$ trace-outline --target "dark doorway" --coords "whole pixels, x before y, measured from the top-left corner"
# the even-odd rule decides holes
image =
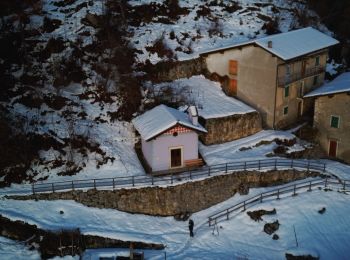
[[[337,146],[338,142],[335,140],[330,140],[329,143],[329,156],[332,157],[336,157],[337,153]]]
[[[177,148],[175,149],[171,149],[171,168],[177,167],[181,167],[182,165],[182,150],[181,148]]]

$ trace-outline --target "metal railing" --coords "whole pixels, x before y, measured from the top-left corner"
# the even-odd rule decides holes
[[[226,163],[210,166],[205,166],[194,170],[190,170],[180,173],[161,176],[132,176],[109,178],[102,178],[79,180],[45,183],[32,183],[32,193],[52,192],[73,190],[90,189],[96,189],[102,187],[112,189],[126,187],[158,185],[166,185],[188,180],[197,179],[220,175],[235,171],[258,170],[283,168],[292,169],[314,170],[322,172],[326,172],[326,164],[309,161],[304,161],[288,159],[266,159],[262,160]]]
[[[291,74],[287,74],[278,78],[278,86],[280,87],[284,87],[284,86],[294,82],[302,79],[305,78],[317,75],[326,71],[324,66],[318,66],[316,67],[315,67],[307,69],[303,72],[298,72]]]
[[[326,187],[329,185],[339,185],[344,191],[348,187],[350,187],[350,180],[344,180],[332,178],[326,178],[324,179],[320,179],[309,181],[302,182],[286,186],[276,189],[264,192],[256,195],[225,209],[218,212],[208,217],[208,222],[209,226],[216,225],[219,221],[228,220],[230,219],[230,215],[235,212],[240,211],[238,210],[244,211],[250,206],[256,205],[258,203],[262,203],[264,199],[271,198],[269,197],[274,197],[279,200],[281,196],[285,194],[290,194],[295,197],[297,191],[303,189],[307,191],[311,191],[313,187],[318,186],[322,186]]]

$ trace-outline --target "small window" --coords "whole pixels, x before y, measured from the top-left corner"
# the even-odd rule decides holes
[[[320,58],[318,55],[315,59],[315,66],[319,66],[320,64]]]
[[[173,135],[174,137],[178,136],[178,132],[174,132]]]
[[[314,76],[313,80],[313,84],[314,86],[318,84],[318,76],[316,76],[318,75]]]
[[[230,60],[229,63],[229,74],[233,75],[237,75],[238,66],[238,62],[235,60]]]
[[[284,96],[286,99],[289,95],[289,90],[290,86],[288,84],[284,89]]]
[[[287,115],[288,113],[288,106],[287,106],[283,108],[283,115]]]
[[[331,116],[331,127],[334,128],[339,128],[339,123],[340,119],[339,116]]]
[[[288,76],[291,72],[291,66],[292,65],[288,64],[286,66],[286,74],[288,74]]]

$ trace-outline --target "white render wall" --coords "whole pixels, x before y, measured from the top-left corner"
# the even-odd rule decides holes
[[[183,165],[184,166],[186,160],[198,159],[198,134],[193,131],[186,133],[179,133],[177,137],[170,135],[162,135],[148,142],[142,141],[142,149],[144,156],[152,169],[152,171],[159,171],[166,170],[170,169],[170,148],[175,147],[182,147]]]

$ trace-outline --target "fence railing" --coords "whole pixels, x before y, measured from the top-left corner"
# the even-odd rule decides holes
[[[32,183],[32,193],[53,192],[62,191],[83,189],[112,188],[112,189],[124,187],[159,185],[171,184],[187,180],[196,179],[213,176],[224,174],[231,171],[262,170],[271,168],[276,169],[281,168],[311,170],[325,172],[327,164],[308,161],[304,161],[285,159],[266,159],[264,160],[260,160],[240,162],[234,162],[202,167],[197,169],[189,170],[181,173],[159,176],[133,176],[109,178],[101,178],[58,182],[44,183]]]
[[[325,67],[323,66],[318,66],[316,67],[315,67],[307,69],[303,72],[298,72],[291,74],[287,74],[283,76],[278,78],[278,86],[280,87],[284,87],[284,86],[296,81],[301,80],[301,79],[317,75],[324,72],[325,71]]]
[[[328,178],[323,179],[319,179],[315,180],[302,182],[286,186],[258,194],[234,205],[224,209],[208,217],[208,222],[209,226],[216,225],[219,221],[228,220],[230,219],[230,215],[235,212],[240,211],[238,210],[244,211],[250,206],[256,205],[258,203],[262,203],[264,199],[274,197],[279,200],[281,196],[285,194],[290,194],[295,196],[297,191],[303,189],[307,191],[311,191],[313,187],[318,186],[322,186],[326,187],[329,185],[336,185],[340,187],[345,191],[350,185],[350,180],[344,180],[333,178]]]

